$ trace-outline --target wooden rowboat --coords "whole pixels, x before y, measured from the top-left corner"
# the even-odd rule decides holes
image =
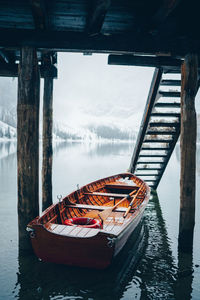
[[[142,217],[150,195],[150,189],[146,183],[131,173],[122,173],[95,181],[71,193],[56,204],[54,204],[45,210],[41,216],[36,218],[28,224],[27,229],[30,234],[31,242],[35,253],[42,261],[85,267],[100,269],[106,268],[111,263],[113,258],[118,254],[125,244],[130,235],[135,231]]]

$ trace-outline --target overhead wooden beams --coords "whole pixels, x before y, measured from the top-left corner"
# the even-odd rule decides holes
[[[155,25],[159,25],[159,24],[164,22],[166,19],[175,9],[182,0],[163,0],[161,5],[160,7],[153,17],[152,20],[154,24]]]
[[[177,59],[165,56],[158,56],[152,57],[148,56],[122,55],[109,55],[108,60],[108,64],[111,65],[118,65],[135,66],[154,67],[174,67],[180,70],[181,62],[183,62],[179,59]]]
[[[30,0],[30,3],[33,17],[35,25],[35,29],[38,30],[44,30],[48,29],[49,25],[48,15],[47,12],[46,1],[44,0]]]
[[[86,33],[87,33],[91,36],[99,34],[103,25],[104,20],[108,9],[110,7],[111,1],[112,0],[92,0],[91,5],[88,16],[86,26]]]
[[[195,220],[195,192],[196,170],[196,133],[197,127],[196,120],[195,101],[195,97],[197,92],[198,82],[198,60],[197,55],[190,54],[185,57],[185,60],[183,66],[182,64],[181,75],[182,84],[181,89],[181,133],[180,137],[181,155],[181,165],[180,188],[180,210],[179,233],[179,249],[185,251],[191,251],[193,244],[193,236]]]
[[[39,49],[48,49],[56,52],[58,51],[81,52],[110,53],[123,53],[121,54],[145,53],[151,55],[157,53],[161,53],[182,56],[189,52],[194,52],[200,55],[200,40],[187,39],[181,38],[176,38],[169,40],[159,38],[159,39],[152,37],[154,36],[139,37],[133,34],[124,34],[100,35],[93,37],[88,36],[88,34],[82,32],[58,31],[45,30],[45,31],[14,29],[10,30],[6,29],[0,31],[0,45],[7,47],[11,47],[18,48],[25,44],[33,45]]]

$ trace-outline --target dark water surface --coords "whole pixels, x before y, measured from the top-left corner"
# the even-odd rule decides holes
[[[179,147],[177,146],[158,189],[158,196],[152,195],[146,212],[144,221],[141,225],[141,231],[136,242],[134,236],[130,238],[126,246],[112,266],[105,271],[95,271],[40,262],[34,255],[24,256],[18,250],[17,202],[16,151],[16,145],[12,143],[0,143],[0,274],[0,299],[130,299],[179,299],[183,300],[194,299],[200,299],[200,198],[200,149],[198,145],[197,162],[197,176],[196,219],[193,255],[184,255],[177,252],[177,245],[179,214],[179,164],[180,160]],[[62,143],[56,145],[54,149],[53,182],[53,195],[55,202],[58,194],[65,195],[75,189],[77,184],[82,185],[99,178],[125,171],[129,165],[132,148],[131,144],[96,144]]]

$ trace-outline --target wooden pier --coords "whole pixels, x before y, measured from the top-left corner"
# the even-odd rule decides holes
[[[121,0],[117,1],[103,0],[89,1],[47,0],[13,1],[0,1],[0,75],[9,77],[18,76],[18,125],[17,129],[18,137],[17,149],[18,165],[18,204],[20,236],[24,242],[26,238],[25,226],[39,211],[38,187],[39,179],[38,173],[39,155],[39,115],[40,93],[40,78],[44,78],[43,121],[43,209],[47,207],[52,201],[51,189],[52,185],[51,171],[52,167],[52,159],[53,79],[57,77],[56,56],[57,51],[74,52],[81,52],[85,54],[100,53],[110,54],[108,62],[110,64],[155,67],[155,70],[140,130],[130,166],[131,171],[146,179],[152,187],[156,189],[163,175],[179,136],[181,141],[181,170],[180,223],[179,244],[182,249],[191,248],[193,236],[195,209],[195,161],[196,139],[196,121],[194,103],[195,96],[198,88],[198,58],[200,54],[200,42],[198,21],[198,1],[174,0],[157,1],[140,0],[127,1]],[[165,78],[165,73],[172,74],[180,74],[181,78]],[[160,87],[169,88],[163,91]],[[188,22],[188,14],[191,20]],[[177,90],[178,86],[182,91]]]

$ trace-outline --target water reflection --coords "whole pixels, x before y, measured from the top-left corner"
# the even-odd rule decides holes
[[[156,192],[152,197],[150,201],[148,209],[145,214],[145,221],[148,227],[149,235],[148,240],[148,244],[145,255],[142,259],[140,264],[138,270],[141,275],[142,283],[142,290],[141,299],[175,299],[174,294],[174,286],[176,279],[174,275],[177,271],[175,263],[170,246],[170,241],[168,238],[165,222],[163,218],[158,198]]]
[[[0,159],[5,158],[5,157],[10,155],[16,152],[16,142],[12,141],[8,141],[6,142],[0,142]]]
[[[0,161],[0,174],[1,178],[0,191],[1,198],[0,205],[0,230],[1,236],[0,259],[1,270],[0,275],[0,298],[5,299],[54,299],[147,299],[191,299],[192,287],[194,300],[199,298],[199,268],[193,273],[193,267],[192,256],[179,253],[179,260],[177,265],[171,251],[172,242],[168,237],[169,230],[166,226],[162,214],[157,196],[152,197],[145,213],[144,225],[141,229],[143,233],[136,245],[134,239],[129,241],[122,254],[111,268],[104,272],[70,268],[62,266],[40,262],[34,255],[25,256],[20,252],[18,256],[17,225],[17,219],[16,152],[12,152],[15,146],[9,144],[1,146],[3,155]],[[132,150],[132,145],[123,144],[91,145],[85,145],[81,143],[60,143],[54,147],[53,182],[54,195],[60,194],[64,189],[63,196],[71,191],[78,183],[82,185],[96,178],[120,172],[128,167]],[[162,201],[172,208],[164,215],[171,224],[171,217],[177,219],[178,208],[174,210],[174,203],[179,201],[176,194],[178,187],[173,185],[173,194],[169,203],[169,197],[171,185],[166,181],[166,189],[162,196]],[[195,251],[196,251],[195,265],[199,264],[199,239],[196,239]],[[176,235],[176,230],[171,227],[172,235]],[[199,145],[196,159],[200,159]],[[174,163],[170,169],[174,174]],[[180,153],[177,146],[175,154]],[[103,155],[104,149],[107,154]],[[174,154],[173,159],[177,162]],[[196,276],[194,281],[192,276]],[[134,257],[137,252],[138,256]]]
[[[91,157],[94,156],[100,156],[98,157],[104,156],[109,157],[107,156],[114,155],[124,155],[125,152],[131,152],[133,148],[134,144],[134,142],[130,142],[116,143],[114,142],[102,143],[72,142],[56,142],[58,143],[54,143],[54,153],[58,155],[59,151],[68,149],[77,151],[84,152],[84,154]]]
[[[179,251],[178,256],[178,267],[177,278],[175,286],[175,295],[176,299],[188,299],[186,300],[192,299],[192,293],[193,273],[193,257],[192,253],[186,253]]]

